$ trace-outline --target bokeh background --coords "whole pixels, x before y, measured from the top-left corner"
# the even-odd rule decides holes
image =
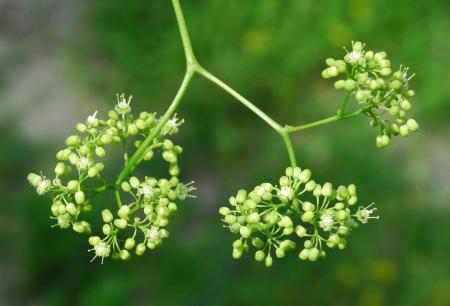
[[[413,114],[423,128],[409,139],[396,138],[388,148],[381,150],[375,147],[375,132],[363,117],[299,133],[294,139],[300,165],[311,169],[317,178],[343,184],[357,183],[361,201],[378,204],[380,219],[354,232],[345,251],[330,251],[326,262],[302,263],[292,254],[269,269],[249,257],[236,261],[231,258],[232,235],[220,226],[217,210],[236,189],[278,178],[288,162],[282,142],[272,130],[223,92],[200,78],[195,79],[178,113],[187,120],[176,140],[186,149],[181,160],[183,179],[197,181],[198,198],[184,203],[170,226],[171,236],[158,250],[127,262],[89,263],[86,238],[69,231],[50,229],[49,198],[37,196],[24,178],[29,171],[52,173],[55,154],[74,125],[94,110],[105,111],[115,103],[115,93],[133,93],[135,110],[162,111],[171,101],[182,77],[184,60],[170,1],[0,0],[0,305],[287,305],[377,306],[381,305],[436,306],[450,305],[450,228],[449,223],[450,177],[450,72],[450,7],[448,1],[372,0],[287,1],[269,0],[182,0],[195,50],[202,64],[220,76],[280,122],[289,124],[304,123],[332,115],[339,106],[342,96],[320,77],[325,58],[343,56],[341,47],[353,40],[364,40],[373,50],[387,50],[395,66],[405,62],[418,74],[411,84],[416,91]],[[159,165],[141,167],[141,173],[154,173]],[[112,197],[96,205],[102,208],[114,205]]]

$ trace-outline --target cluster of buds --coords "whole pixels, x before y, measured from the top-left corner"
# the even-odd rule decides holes
[[[117,96],[117,103],[113,110],[109,111],[107,120],[97,118],[97,112],[89,116],[85,121],[76,124],[77,134],[70,135],[65,141],[66,147],[56,153],[55,178],[49,179],[42,174],[29,173],[28,180],[39,195],[50,193],[52,197],[51,214],[57,226],[63,229],[70,228],[79,233],[91,234],[91,225],[86,221],[81,219],[83,214],[92,210],[92,200],[95,195],[109,189],[115,189],[116,196],[120,209],[117,216],[122,216],[126,208],[136,210],[154,205],[156,200],[166,203],[166,198],[170,200],[165,207],[172,213],[177,206],[171,201],[184,199],[193,187],[179,183],[177,177],[180,172],[176,156],[182,153],[182,148],[166,138],[178,132],[178,128],[184,122],[175,116],[166,123],[153,139],[151,144],[147,148],[143,160],[151,160],[155,151],[161,152],[162,158],[169,163],[169,180],[164,179],[146,178],[143,184],[135,187],[137,178],[133,177],[133,183],[124,183],[121,187],[113,184],[107,184],[101,173],[105,165],[102,161],[106,155],[108,146],[117,145],[124,150],[124,164],[128,162],[127,144],[133,140],[136,147],[140,146],[145,138],[153,132],[161,118],[157,118],[155,113],[142,112],[136,119],[131,112],[131,96],[127,99],[123,94]],[[119,244],[116,239],[118,230],[131,226],[150,233],[157,231],[159,237],[163,238],[167,236],[167,231],[161,229],[166,219],[158,219],[159,214],[149,215],[141,221],[138,217],[132,220],[128,218],[121,218],[108,222],[110,212],[104,211],[102,217],[106,224],[103,228],[106,239],[100,239],[95,236],[88,239],[97,257],[103,258],[109,256],[110,251],[123,259],[127,259],[126,253],[119,248]],[[120,191],[125,191],[133,195],[134,202],[132,206],[120,204]],[[150,202],[145,202],[146,196],[138,194],[147,190],[146,184],[156,190],[157,199],[152,197]],[[148,238],[145,243],[151,249],[152,243],[156,246],[161,240]],[[136,254],[142,254],[142,246],[136,249]],[[131,188],[139,188],[134,194]],[[109,225],[110,231],[106,230]],[[150,234],[146,236],[157,236]]]
[[[120,205],[115,215],[108,209],[102,210],[102,219],[104,223],[102,228],[103,238],[96,236],[90,236],[89,242],[95,255],[93,259],[99,258],[103,259],[111,254],[114,257],[126,260],[130,258],[132,249],[138,255],[143,255],[147,248],[152,250],[162,243],[163,239],[169,237],[169,232],[164,228],[168,225],[170,218],[177,212],[177,205],[174,201],[181,201],[190,196],[190,192],[195,189],[191,184],[182,184],[177,177],[174,176],[169,179],[158,179],[154,177],[146,177],[142,182],[136,177],[131,177],[128,181],[124,181],[121,185],[121,190],[127,194],[131,202],[124,205],[121,200]]]
[[[402,66],[396,71],[392,70],[390,61],[387,57],[387,53],[383,51],[379,52],[369,51],[364,50],[365,44],[358,41],[352,43],[352,48],[350,51],[345,48],[346,54],[342,60],[336,60],[329,57],[326,61],[327,68],[322,73],[322,77],[326,79],[334,77],[343,77],[335,82],[335,88],[341,90],[345,90],[349,95],[353,95],[357,101],[365,107],[364,114],[371,118],[371,125],[375,127],[379,127],[380,132],[376,139],[376,145],[379,147],[386,147],[390,142],[391,137],[399,135],[405,137],[419,129],[418,123],[413,119],[407,117],[406,112],[410,110],[412,106],[409,99],[415,95],[414,91],[409,89],[409,81],[413,78],[414,74],[410,75],[407,68]]]
[[[374,218],[373,213],[376,209],[371,206],[355,208],[357,201],[356,189],[355,185],[341,186],[334,189],[331,183],[319,184],[311,179],[311,170],[288,167],[284,176],[279,179],[279,185],[264,183],[257,186],[249,192],[243,189],[229,199],[230,206],[220,207],[219,212],[226,227],[233,233],[241,237],[233,242],[233,256],[236,260],[249,251],[251,244],[256,250],[254,256],[257,261],[264,262],[268,268],[273,264],[273,256],[279,258],[284,257],[286,252],[293,251],[300,242],[302,243],[298,252],[298,257],[302,260],[316,261],[325,257],[326,253],[324,247],[344,249],[347,242],[346,238],[352,230]]]

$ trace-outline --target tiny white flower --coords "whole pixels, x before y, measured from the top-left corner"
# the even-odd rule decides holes
[[[371,219],[377,219],[380,217],[378,216],[370,216],[374,213],[373,212],[377,210],[377,208],[373,208],[369,209],[370,207],[374,205],[374,203],[373,203],[366,207],[360,207],[356,213],[355,215],[358,220],[359,221],[364,224],[368,222],[370,218]]]
[[[151,198],[154,192],[154,188],[148,184],[146,184],[144,183],[138,190],[138,195],[142,195],[147,199]]]
[[[88,157],[81,157],[78,161],[78,168],[81,170],[85,170],[89,168],[91,164],[91,162]]]
[[[132,97],[131,95],[126,99],[124,94],[120,94],[122,95],[117,95],[117,101],[118,101],[115,107],[115,109],[119,114],[124,115],[130,112],[131,110],[130,104],[131,102]]]
[[[279,197],[284,198],[282,199],[292,200],[292,199],[294,195],[294,189],[288,186],[283,186],[285,187],[281,187],[281,188],[278,192]]]
[[[319,226],[325,231],[328,231],[332,229],[334,224],[334,220],[332,215],[327,213],[324,214],[320,216]]]
[[[90,127],[94,127],[98,125],[98,119],[96,118],[97,112],[96,110],[92,115],[89,115],[86,121],[87,125]]]
[[[353,51],[348,53],[347,53],[344,58],[347,62],[353,65],[357,64],[363,57],[363,53],[360,51]]]
[[[111,250],[109,245],[103,241],[98,241],[94,246],[92,250],[95,252],[95,256],[94,257],[91,261],[92,261],[97,257],[101,257],[102,264],[104,259],[104,258],[109,256]]]
[[[160,238],[160,233],[157,227],[150,227],[152,228],[148,229],[145,235],[148,240],[153,243],[157,242]]]
[[[36,189],[37,193],[40,195],[44,194],[49,191],[49,190],[51,186],[51,181],[48,179],[43,179],[37,184]]]

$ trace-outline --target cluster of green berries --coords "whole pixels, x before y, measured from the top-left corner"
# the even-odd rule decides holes
[[[302,243],[298,251],[298,257],[302,260],[316,261],[325,257],[326,253],[324,247],[344,249],[347,242],[346,238],[352,230],[374,218],[373,213],[376,209],[371,206],[354,208],[358,200],[355,185],[341,186],[334,189],[332,184],[328,182],[321,185],[311,179],[311,171],[307,169],[302,170],[298,167],[288,167],[284,176],[279,179],[279,185],[264,183],[257,186],[249,192],[243,189],[229,199],[230,206],[220,207],[219,212],[226,227],[233,233],[241,237],[233,242],[233,256],[236,260],[249,251],[251,244],[256,250],[254,256],[257,261],[264,262],[268,268],[273,264],[273,256],[280,258],[284,257],[285,253],[296,249],[297,244]]]
[[[399,135],[405,137],[419,129],[418,123],[413,119],[407,117],[406,112],[410,110],[412,106],[409,99],[415,95],[414,91],[409,89],[409,81],[415,76],[408,74],[408,68],[401,66],[397,71],[393,71],[391,67],[391,62],[387,57],[387,53],[383,51],[379,52],[369,51],[364,50],[365,44],[358,41],[352,43],[352,51],[346,50],[346,54],[342,60],[336,60],[330,57],[326,61],[327,68],[322,73],[322,77],[326,79],[334,77],[339,77],[343,78],[335,82],[335,88],[347,91],[348,95],[353,95],[359,103],[365,105],[365,115],[371,118],[371,125],[374,127],[379,127],[380,132],[376,139],[376,145],[381,148],[387,146],[390,142],[391,137]]]
[[[141,244],[136,245],[136,254],[142,254],[146,247],[153,249],[169,234],[163,227],[167,225],[168,219],[176,210],[175,200],[183,200],[194,189],[191,184],[184,185],[177,180],[180,171],[176,157],[182,153],[182,148],[166,138],[176,133],[183,122],[175,116],[168,121],[154,138],[143,156],[144,161],[152,159],[155,151],[161,151],[162,158],[168,162],[170,179],[159,179],[146,177],[142,183],[136,177],[132,177],[129,182],[123,182],[121,186],[108,185],[102,175],[104,165],[102,161],[106,155],[106,148],[111,145],[119,145],[123,149],[125,166],[128,161],[127,146],[130,141],[134,141],[134,146],[139,147],[144,139],[151,133],[161,119],[154,113],[143,112],[136,118],[132,115],[130,106],[131,96],[127,99],[123,94],[117,96],[118,101],[113,110],[108,112],[108,119],[104,120],[97,118],[97,111],[83,122],[76,124],[77,134],[71,135],[65,140],[66,147],[56,153],[55,177],[51,180],[41,174],[30,173],[27,178],[39,195],[51,193],[52,199],[51,212],[57,226],[63,229],[72,228],[75,232],[91,234],[91,225],[82,218],[83,213],[92,211],[92,198],[100,192],[114,188],[119,209],[115,218],[109,210],[102,211],[102,217],[104,222],[103,231],[105,238],[101,239],[95,236],[89,238],[89,242],[93,247],[96,257],[104,258],[112,254],[124,259],[130,258],[128,250],[134,248],[134,239],[138,229],[146,236]],[[134,232],[121,248],[121,240],[117,238],[118,231],[133,227]],[[131,200],[129,204],[123,206],[119,192],[126,192]],[[145,217],[131,217],[142,212]]]

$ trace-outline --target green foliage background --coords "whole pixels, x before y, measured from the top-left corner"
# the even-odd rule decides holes
[[[127,262],[89,263],[86,238],[69,231],[50,229],[49,199],[36,196],[25,180],[26,172],[42,170],[51,174],[53,154],[62,144],[63,138],[45,134],[29,139],[21,128],[30,109],[40,115],[39,94],[30,97],[29,110],[0,117],[0,206],[0,300],[9,305],[328,305],[377,305],[440,306],[450,305],[450,242],[449,211],[450,141],[449,6],[448,1],[367,0],[293,1],[263,0],[183,0],[182,4],[197,56],[204,66],[214,72],[280,122],[288,124],[304,123],[333,115],[343,97],[333,89],[332,82],[322,80],[320,74],[326,57],[343,56],[341,47],[353,40],[363,40],[374,50],[387,50],[395,66],[405,62],[418,75],[411,84],[416,90],[414,116],[423,128],[409,139],[394,139],[392,145],[382,150],[375,148],[375,132],[363,117],[300,133],[293,137],[300,165],[311,169],[318,179],[344,184],[356,183],[363,203],[377,202],[380,219],[354,232],[345,251],[331,251],[326,261],[317,263],[300,262],[293,253],[267,269],[249,257],[235,262],[231,257],[232,235],[221,227],[217,210],[236,189],[279,177],[288,162],[283,144],[274,132],[230,97],[200,78],[195,79],[179,111],[186,122],[177,139],[185,150],[181,162],[184,179],[197,181],[198,199],[183,203],[170,227],[171,237],[158,250]],[[44,36],[49,46],[57,45],[63,60],[57,79],[62,76],[77,89],[77,111],[58,123],[58,129],[67,130],[95,109],[104,110],[115,104],[115,92],[133,93],[135,109],[161,112],[170,102],[182,77],[184,60],[170,1],[109,1],[80,1],[76,18],[68,20],[71,30]],[[1,74],[0,91],[6,91],[10,83],[7,75]],[[11,56],[0,64],[6,67],[12,67],[18,58]],[[101,208],[113,205],[112,199],[106,198],[98,204]],[[145,174],[160,170],[145,165],[140,171]],[[40,89],[51,93],[59,88],[49,87]],[[50,111],[50,119],[61,115]]]

